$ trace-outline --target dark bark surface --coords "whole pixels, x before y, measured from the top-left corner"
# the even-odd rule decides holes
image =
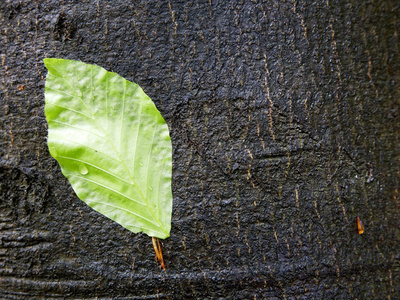
[[[0,3],[1,92],[0,97],[0,299],[46,298],[119,299],[400,299],[400,55],[400,7],[398,1],[268,1],[262,4],[255,1],[121,1],[4,1]],[[46,73],[42,60],[46,57],[70,58],[99,65],[139,84],[153,100],[169,124],[173,143],[173,184],[174,204],[171,237],[162,242],[167,271],[161,271],[154,259],[151,238],[129,232],[91,209],[77,198],[46,146],[47,129],[44,114],[44,80]],[[365,223],[365,233],[359,236],[356,227],[357,216]]]

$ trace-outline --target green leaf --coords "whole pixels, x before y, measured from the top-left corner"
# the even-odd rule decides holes
[[[48,58],[44,62],[48,70],[45,88],[45,112],[48,125],[48,144],[51,155],[59,162],[63,174],[67,177],[78,197],[91,207],[135,233],[143,232],[148,235],[164,239],[169,237],[171,225],[172,199],[171,183],[172,169],[172,149],[168,126],[152,101],[138,85],[100,67],[71,60]]]

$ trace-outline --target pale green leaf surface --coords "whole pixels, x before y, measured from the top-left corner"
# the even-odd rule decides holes
[[[171,183],[172,167],[172,149],[168,126],[152,101],[137,84],[128,81],[116,74],[97,66],[71,60],[48,58],[44,62],[48,70],[45,88],[45,112],[48,125],[48,144],[51,155],[59,162],[63,174],[67,177],[78,197],[91,207],[135,233],[140,232],[163,239],[169,237],[171,225],[172,201]]]

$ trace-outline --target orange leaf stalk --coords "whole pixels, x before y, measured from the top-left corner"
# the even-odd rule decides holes
[[[154,237],[152,237],[152,241],[156,256],[157,259],[161,266],[163,270],[166,270],[164,263],[162,251],[162,249],[158,238]]]

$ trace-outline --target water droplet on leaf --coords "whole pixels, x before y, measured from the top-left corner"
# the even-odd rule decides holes
[[[79,163],[79,172],[83,175],[84,175],[88,174],[88,170],[85,164],[81,163],[80,165]]]
[[[139,163],[139,167],[140,165],[142,168],[143,164],[144,163]]]
[[[149,190],[152,191],[153,189],[153,188],[149,186]]]

